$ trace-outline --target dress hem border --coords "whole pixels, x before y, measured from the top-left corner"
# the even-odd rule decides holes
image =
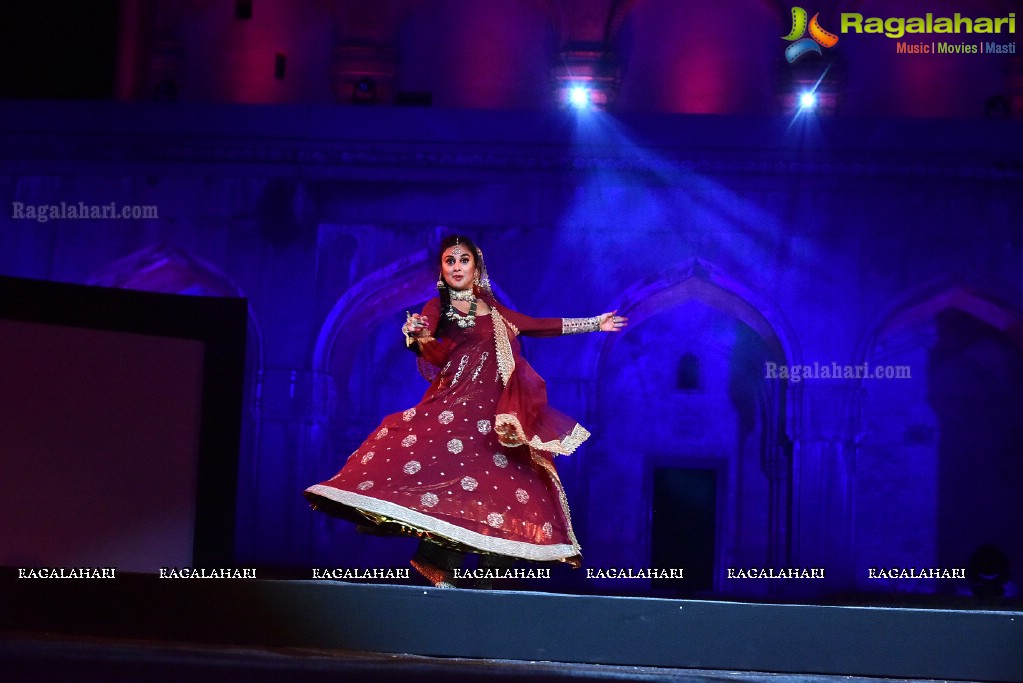
[[[305,494],[320,497],[375,515],[380,515],[430,533],[438,534],[459,543],[487,552],[536,561],[562,561],[572,563],[581,556],[576,546],[565,544],[541,545],[487,536],[429,516],[423,513],[389,502],[321,484],[306,488]]]

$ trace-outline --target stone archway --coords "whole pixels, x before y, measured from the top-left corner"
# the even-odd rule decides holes
[[[854,481],[856,586],[861,590],[877,592],[951,593],[964,587],[950,581],[924,580],[869,581],[869,568],[884,565],[964,568],[974,549],[991,542],[1007,554],[1013,567],[1023,565],[1023,543],[1019,541],[1018,522],[1023,513],[1018,494],[1023,478],[1023,308],[1003,294],[1012,290],[963,273],[939,279],[910,293],[884,314],[861,343],[860,360],[881,373],[881,378],[857,381],[855,412],[860,437]],[[888,379],[889,369],[906,370]]]
[[[597,562],[612,561],[641,566],[651,565],[655,470],[675,468],[715,472],[717,491],[713,586],[713,592],[765,593],[772,589],[759,583],[729,584],[724,580],[728,566],[783,566],[792,560],[793,490],[792,434],[798,434],[800,386],[765,377],[766,363],[791,364],[800,356],[793,332],[779,312],[743,284],[703,261],[694,259],[650,282],[640,284],[628,293],[620,312],[631,318],[627,334],[605,336],[598,354],[597,415],[604,432],[590,465],[589,529],[607,529],[595,545]],[[694,366],[706,375],[701,388],[678,384]],[[619,533],[638,540],[634,547],[622,551]],[[612,496],[616,520],[602,520]]]

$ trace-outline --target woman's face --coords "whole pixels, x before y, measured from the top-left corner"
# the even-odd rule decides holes
[[[476,266],[474,257],[470,250],[463,245],[456,245],[443,251],[441,259],[441,266],[444,279],[448,286],[456,290],[465,290],[472,287],[476,271]]]

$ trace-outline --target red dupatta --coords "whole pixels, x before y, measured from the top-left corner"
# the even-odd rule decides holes
[[[545,456],[572,454],[591,434],[572,418],[548,405],[545,382],[522,356],[517,328],[499,313],[497,303],[490,297],[484,297],[491,308],[498,368],[504,387],[497,405],[494,429],[502,445],[512,447],[526,445],[533,451],[542,451]]]

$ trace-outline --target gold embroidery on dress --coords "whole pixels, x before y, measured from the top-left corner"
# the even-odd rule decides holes
[[[504,318],[492,307],[491,312],[494,330],[497,364],[503,385],[507,386],[509,380],[515,368],[515,362]]]
[[[489,351],[484,351],[481,355],[480,360],[477,367],[473,373],[472,380],[475,381],[482,370],[484,366],[485,362],[489,356]]]
[[[435,518],[414,509],[351,491],[342,490],[322,485],[316,485],[306,490],[328,500],[355,508],[371,522],[383,526],[383,530],[409,534],[432,540],[446,546],[465,551],[483,551],[536,561],[561,561],[578,567],[581,561],[578,544],[571,530],[570,520],[567,516],[569,544],[545,544],[506,539],[484,535]],[[555,487],[561,492],[560,482],[555,478]],[[550,468],[541,463],[537,463],[549,473]],[[567,510],[565,501],[562,510]]]
[[[554,465],[544,457],[531,450],[532,461],[549,475],[557,491],[565,520],[566,532],[575,552],[575,556],[567,558],[564,561],[577,567],[581,565],[581,548],[573,530],[570,511],[567,498]]]
[[[495,420],[494,431],[498,436],[499,442],[504,446],[514,447],[525,444],[532,449],[541,450],[559,455],[570,455],[585,441],[591,436],[590,432],[579,424],[575,424],[570,434],[561,440],[555,439],[545,442],[535,435],[528,440],[523,428],[515,415],[503,413],[497,415]]]
[[[451,382],[451,386],[454,386],[458,382],[466,367],[468,362],[468,355],[463,355],[459,362],[458,368]]]

